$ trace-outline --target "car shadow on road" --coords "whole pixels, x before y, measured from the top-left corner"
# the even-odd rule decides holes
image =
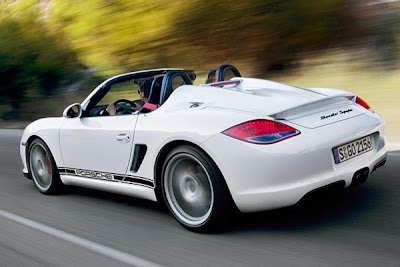
[[[365,225],[376,219],[372,214],[379,214],[380,210],[384,210],[386,196],[384,187],[375,182],[371,183],[368,182],[354,187],[344,188],[333,188],[316,192],[305,197],[300,202],[293,206],[285,208],[262,212],[245,214],[240,214],[236,221],[228,231],[240,232],[247,231],[313,231],[320,228],[342,225],[349,226]]]
[[[73,186],[69,186],[63,196],[71,196],[75,198],[79,198],[104,202],[108,205],[125,206],[126,208],[130,208],[138,210],[152,211],[157,212],[163,212],[168,214],[168,210],[163,204],[144,199],[122,195],[91,189]]]
[[[307,196],[294,206],[275,210],[255,213],[241,214],[235,220],[227,231],[230,232],[247,232],[268,231],[312,231],[323,228],[327,228],[337,226],[367,227],[371,225],[378,228],[381,227],[385,228],[390,227],[395,228],[400,226],[396,217],[399,213],[400,207],[400,181],[397,174],[400,173],[400,150],[389,152],[386,164],[368,177],[368,180],[364,183],[356,186],[343,189],[333,188],[316,192]]]
[[[213,234],[227,234],[235,232],[280,231],[313,231],[319,228],[340,225],[345,225],[362,223],[369,214],[380,208],[384,201],[385,196],[385,192],[383,188],[367,182],[367,183],[354,187],[344,189],[333,188],[316,192],[307,196],[294,206],[269,211],[244,214],[237,214],[229,224],[223,229]],[[157,216],[165,216],[173,220],[167,208],[162,204],[142,199],[77,187],[70,187],[65,196],[70,196],[106,203],[108,207],[115,205],[117,207],[123,207],[150,214],[152,213]]]

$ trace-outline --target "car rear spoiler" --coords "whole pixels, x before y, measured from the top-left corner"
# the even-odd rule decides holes
[[[312,113],[319,109],[324,108],[335,106],[339,106],[350,102],[348,101],[354,102],[355,95],[350,94],[346,93],[342,93],[337,95],[331,96],[314,101],[296,106],[280,112],[268,116],[275,118],[277,120],[286,120],[290,118],[294,118],[295,117],[304,115],[306,113]]]

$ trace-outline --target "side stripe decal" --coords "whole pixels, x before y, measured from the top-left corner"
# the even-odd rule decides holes
[[[109,181],[140,185],[147,187],[154,188],[154,182],[150,179],[138,176],[126,175],[120,174],[108,173],[96,171],[62,167],[58,169],[60,175],[69,175],[76,176],[84,178],[104,180]]]

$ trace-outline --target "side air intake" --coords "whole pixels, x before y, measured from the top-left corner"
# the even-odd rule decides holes
[[[144,158],[147,151],[147,146],[143,144],[136,144],[135,147],[134,154],[131,166],[131,172],[136,173],[140,167],[142,163]]]

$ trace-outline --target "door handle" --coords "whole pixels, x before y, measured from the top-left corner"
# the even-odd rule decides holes
[[[130,140],[130,135],[127,133],[120,133],[122,134],[117,134],[116,136],[116,140],[119,142],[128,143]]]

